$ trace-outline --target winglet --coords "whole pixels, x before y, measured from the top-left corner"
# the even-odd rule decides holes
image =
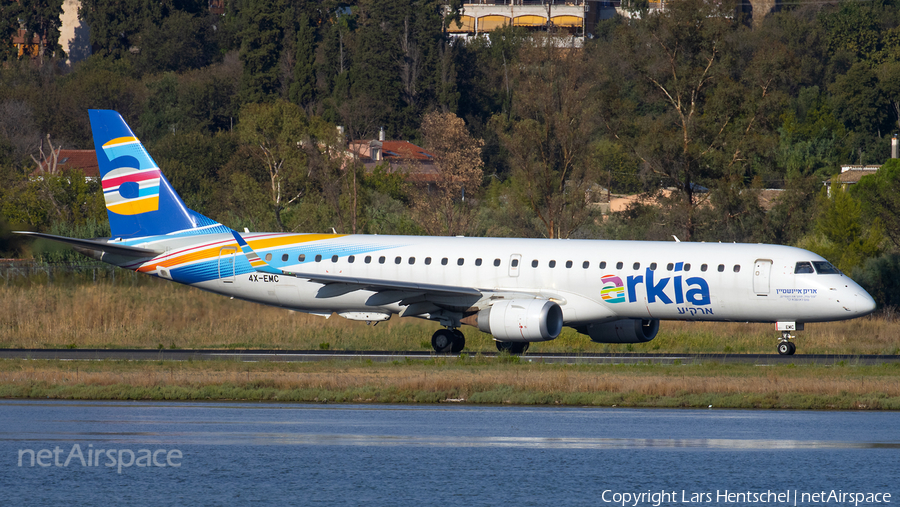
[[[273,268],[257,254],[237,232],[232,231],[232,233],[237,242],[250,264],[256,271],[274,274],[282,274],[282,271]]]

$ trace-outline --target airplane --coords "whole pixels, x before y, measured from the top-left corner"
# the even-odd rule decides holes
[[[459,353],[466,345],[460,326],[469,324],[494,337],[498,351],[523,354],[531,343],[556,339],[565,325],[599,343],[644,343],[656,338],[661,320],[763,322],[776,324],[778,354],[791,355],[796,351],[793,332],[804,330],[804,323],[846,320],[873,313],[877,304],[865,290],[817,254],[794,247],[763,244],[628,241],[401,236],[257,232],[238,232],[187,207],[122,117],[112,110],[89,110],[112,238],[83,239],[20,231],[73,246],[79,252],[109,264],[235,298],[327,317],[335,313],[346,319],[378,324],[394,315],[432,320],[443,326],[432,335],[432,348],[439,353]]]

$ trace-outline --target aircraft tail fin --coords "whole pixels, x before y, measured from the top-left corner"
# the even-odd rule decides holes
[[[188,208],[119,113],[109,110],[90,110],[89,115],[112,237],[129,238],[180,233],[194,234],[199,233],[230,232],[230,229]]]

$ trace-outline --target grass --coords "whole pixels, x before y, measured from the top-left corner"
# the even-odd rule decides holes
[[[138,282],[122,275],[118,284],[106,281],[91,284],[37,283],[0,286],[0,348],[231,348],[363,350],[430,350],[430,337],[438,324],[411,318],[395,318],[372,327],[333,316],[329,319],[236,300],[171,283],[140,277]],[[597,344],[567,327],[557,340],[531,344],[531,352],[774,353],[778,334],[770,324],[663,322],[657,339],[644,344]],[[796,340],[799,353],[862,354],[900,354],[900,322],[875,316],[849,321],[808,325]],[[496,350],[492,338],[472,327],[463,327],[467,342],[466,351],[471,354]]]
[[[368,363],[356,362],[276,363],[242,363],[231,361],[171,362],[0,360],[0,397],[74,399],[197,400],[244,400],[377,403],[439,403],[506,404],[650,407],[777,408],[782,409],[900,409],[900,365],[761,367],[749,365],[725,365],[713,363],[697,365],[564,365],[506,361],[477,356],[457,358],[440,358],[425,362]]]

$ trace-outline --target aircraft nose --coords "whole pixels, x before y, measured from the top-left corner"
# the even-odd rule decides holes
[[[860,292],[856,294],[855,300],[856,298],[855,305],[860,316],[869,314],[875,311],[877,305],[874,299],[864,290],[860,289]]]

